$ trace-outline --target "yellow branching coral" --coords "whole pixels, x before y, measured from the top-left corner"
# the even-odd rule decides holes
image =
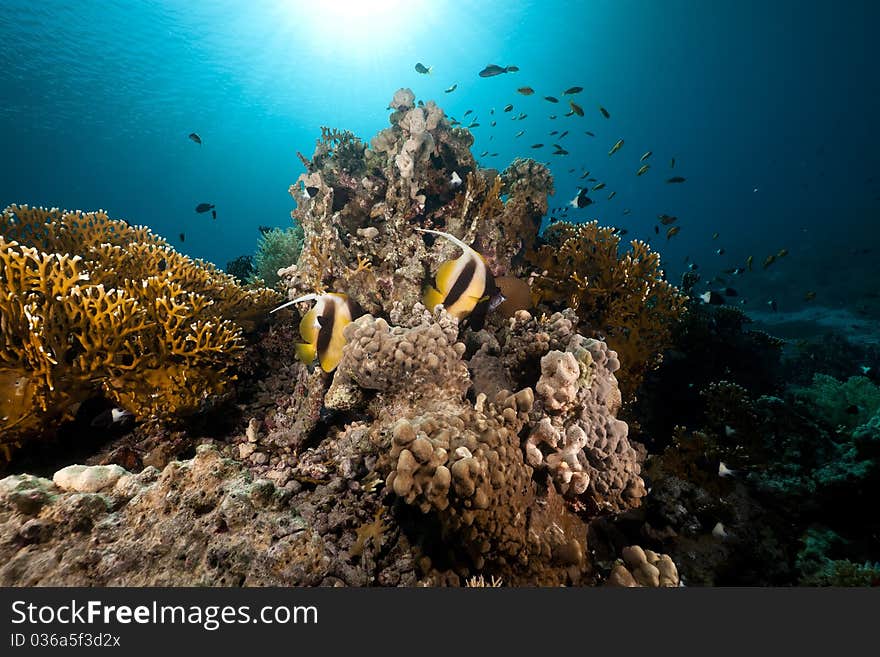
[[[545,234],[545,244],[529,254],[529,259],[541,272],[531,287],[537,303],[544,302],[573,308],[596,336],[602,338],[619,354],[622,374],[618,377],[624,398],[631,398],[640,384],[646,371],[659,363],[662,350],[670,345],[672,328],[684,312],[686,297],[675,287],[665,280],[660,265],[660,256],[642,241],[633,240],[627,253],[618,254],[620,239],[613,228],[601,227],[595,221],[579,225],[560,222],[549,227]]]
[[[100,393],[141,418],[194,411],[208,395],[225,392],[232,377],[230,370],[243,350],[242,328],[278,301],[280,296],[269,290],[247,290],[210,263],[188,259],[146,228],[111,219],[104,213],[66,212],[12,205],[0,214],[0,446],[8,446],[45,428],[48,421],[71,417],[79,402]]]

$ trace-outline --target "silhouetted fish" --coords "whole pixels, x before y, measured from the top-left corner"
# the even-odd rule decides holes
[[[485,78],[491,77],[510,72],[515,72],[519,70],[517,66],[511,66],[503,67],[493,64],[489,64],[484,69],[479,72],[479,76]]]
[[[213,204],[207,203],[201,203],[196,206],[195,211],[198,213],[203,213],[207,212],[215,207]]]
[[[202,141],[200,137],[197,133],[190,133],[188,136],[191,140],[198,144],[202,144]]]

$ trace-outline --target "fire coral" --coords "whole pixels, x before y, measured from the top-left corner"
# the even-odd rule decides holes
[[[183,256],[146,228],[111,219],[102,211],[85,213],[11,205],[0,214],[0,460],[9,458],[12,448],[23,438],[49,430],[51,425],[72,417],[81,401],[101,393],[139,418],[194,412],[207,397],[225,392],[234,376],[233,370],[244,348],[242,330],[280,298],[272,290],[248,290],[236,284],[235,279],[208,263]]]
[[[567,306],[575,310],[594,336],[606,341],[619,355],[622,373],[618,378],[624,399],[632,399],[646,372],[659,364],[662,351],[671,345],[672,328],[685,311],[686,297],[674,286],[665,280],[660,265],[660,256],[644,242],[637,240],[630,242],[631,251],[618,255],[620,239],[612,227],[600,227],[596,221],[578,225],[561,222],[551,225],[544,234],[544,244],[530,253],[529,259],[542,273],[533,283],[532,290],[536,303],[544,302],[560,308]]]

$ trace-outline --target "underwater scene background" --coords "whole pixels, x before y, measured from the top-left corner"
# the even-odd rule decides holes
[[[0,352],[0,462],[9,476],[0,482],[0,584],[69,584],[626,585],[876,585],[880,578],[880,517],[869,499],[878,482],[880,329],[878,117],[880,113],[876,3],[643,1],[441,2],[162,1],[80,3],[5,1],[0,8],[0,207],[4,207]],[[83,555],[96,526],[111,532],[115,562],[66,557],[47,570],[40,554]],[[111,501],[108,508],[81,503],[82,493]],[[169,548],[156,554],[144,547],[152,538]],[[39,206],[104,215],[35,211]],[[170,490],[190,490],[162,507]],[[307,295],[287,311],[268,311]]]

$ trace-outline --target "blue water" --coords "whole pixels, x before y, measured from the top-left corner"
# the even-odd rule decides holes
[[[671,278],[677,279],[688,255],[706,274],[787,248],[792,254],[773,268],[740,282],[755,308],[762,308],[769,293],[779,298],[780,310],[797,310],[806,289],[816,289],[827,307],[871,305],[861,297],[878,286],[873,264],[878,252],[880,75],[876,71],[880,3],[728,0],[479,2],[420,0],[347,3],[264,0],[248,2],[75,2],[4,0],[0,11],[0,205],[11,203],[108,210],[111,216],[149,225],[186,253],[221,264],[255,249],[259,225],[288,226],[294,203],[286,190],[303,169],[295,152],[311,155],[321,125],[348,129],[367,139],[388,124],[386,105],[397,87],[411,87],[419,99],[433,99],[459,120],[468,108],[477,116],[475,153],[498,152],[498,157],[480,157],[481,165],[502,168],[518,155],[550,162],[558,191],[550,206],[568,203],[585,168],[608,186],[580,216],[622,227],[660,247]],[[652,229],[660,212],[680,216],[681,234],[668,241]],[[587,115],[567,117],[563,89],[576,85],[586,88],[576,99]],[[520,72],[483,80],[476,75],[487,63],[516,64]],[[201,201],[217,204],[217,221],[193,211]],[[652,170],[636,178],[640,155],[650,149]],[[625,146],[610,159],[606,151],[621,137]],[[569,156],[551,156],[554,141],[570,151]],[[430,76],[415,73],[416,61],[433,67]],[[684,185],[664,184],[669,175],[686,176]],[[515,93],[524,84],[537,90],[530,98]],[[547,134],[553,130],[571,130],[561,142]],[[191,131],[202,135],[201,147],[186,138]],[[558,106],[543,100],[545,94],[561,97]],[[510,121],[519,112],[529,113],[525,121]],[[510,101],[515,112],[500,111]]]

